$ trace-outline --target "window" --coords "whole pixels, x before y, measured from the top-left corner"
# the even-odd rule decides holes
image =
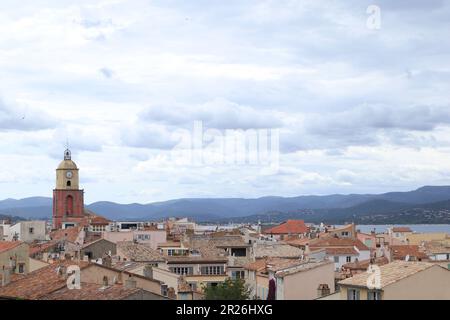
[[[347,256],[346,258],[346,262],[349,263],[351,262],[351,256]]]
[[[231,250],[231,254],[232,256],[241,257],[245,257],[247,256],[247,252],[246,248],[232,248]]]
[[[24,273],[25,265],[26,264],[20,263],[18,266],[18,273],[22,274]]]
[[[450,254],[447,254],[446,256],[446,260],[450,260]]]
[[[233,271],[232,274],[232,278],[235,279],[245,279],[245,271]]]
[[[29,229],[29,234],[34,234],[34,229],[35,228],[31,227]]]
[[[339,263],[339,256],[334,256],[334,261],[335,263]]]
[[[167,296],[168,294],[168,286],[166,285],[161,285],[161,295],[163,296]]]
[[[193,267],[171,267],[170,270],[173,273],[180,275],[192,275],[193,273]]]
[[[137,240],[142,241],[149,241],[150,239],[150,235],[148,234],[138,234],[137,236]]]
[[[67,187],[71,187],[71,181],[67,181]]]
[[[368,291],[368,300],[381,300],[381,292],[379,291]]]
[[[204,266],[206,267],[201,267],[201,274],[204,275],[220,275],[224,274],[224,267],[222,266]]]
[[[354,289],[348,289],[347,294],[347,300],[360,300],[360,290]]]
[[[349,236],[349,232],[343,232],[340,234],[344,237],[348,237]]]

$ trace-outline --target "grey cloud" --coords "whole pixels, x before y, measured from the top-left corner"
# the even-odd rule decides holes
[[[141,114],[141,120],[149,122],[155,121],[174,126],[192,126],[195,121],[202,121],[205,128],[224,129],[250,129],[273,128],[280,127],[283,125],[282,121],[275,116],[273,112],[260,110],[247,106],[243,106],[229,101],[225,99],[216,99],[200,105],[179,105],[175,104],[165,107],[159,106],[150,108]]]
[[[0,130],[6,130],[29,131],[42,130],[54,128],[57,124],[56,120],[49,115],[41,112],[37,112],[29,108],[20,106],[14,106],[7,105],[0,97]]]

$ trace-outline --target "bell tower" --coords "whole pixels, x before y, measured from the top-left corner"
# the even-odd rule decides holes
[[[73,225],[78,225],[84,219],[84,191],[79,188],[79,170],[76,164],[72,161],[71,152],[68,148],[64,153],[64,160],[61,162],[56,170],[56,187],[53,192],[53,229],[61,229],[65,223]]]

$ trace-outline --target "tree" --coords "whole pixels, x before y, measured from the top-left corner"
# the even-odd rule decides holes
[[[216,286],[209,286],[204,289],[205,296],[205,300],[248,300],[250,297],[250,290],[247,284],[245,284],[245,280],[239,279],[233,280],[229,278],[224,281],[226,282],[221,283]]]

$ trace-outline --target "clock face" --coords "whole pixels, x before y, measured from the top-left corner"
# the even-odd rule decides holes
[[[73,177],[73,173],[70,171],[69,170],[66,174],[66,176],[69,180],[70,179]]]

